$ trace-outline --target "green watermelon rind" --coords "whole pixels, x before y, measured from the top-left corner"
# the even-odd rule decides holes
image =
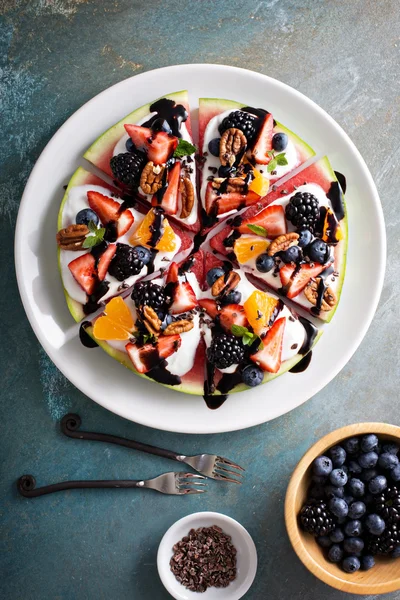
[[[316,154],[312,147],[296,134],[276,120],[275,130],[281,132],[286,133],[293,142],[297,148],[301,150],[301,162],[303,163]],[[218,115],[219,114],[228,110],[240,109],[247,105],[247,104],[229,100],[216,98],[199,98],[199,112],[201,116],[202,106],[207,108],[214,107],[219,109]]]
[[[136,371],[127,353],[121,351],[111,347],[106,341],[97,340],[94,336],[92,326],[88,326],[85,330],[88,335],[110,356],[134,373],[140,377],[154,382],[154,380],[143,374]],[[186,382],[176,386],[172,386],[156,382],[175,391],[191,395],[204,396],[204,382]],[[285,362],[277,373],[265,373],[264,379],[262,385],[282,375],[291,369],[306,356],[298,354]],[[251,389],[244,384],[240,384],[229,392],[229,395]],[[315,338],[311,351],[323,333],[321,329]],[[217,391],[214,395],[221,395]]]
[[[83,157],[94,165],[98,167],[99,160],[107,149],[111,147],[113,148],[116,144],[126,132],[124,126],[126,124],[135,124],[146,116],[150,111],[150,106],[157,100],[154,100],[138,108],[123,118],[100,135],[88,149],[84,154]],[[162,96],[162,98],[172,99],[176,102],[183,102],[188,103],[188,93],[187,89]]]

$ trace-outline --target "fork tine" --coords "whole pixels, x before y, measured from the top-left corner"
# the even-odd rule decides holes
[[[195,494],[206,493],[207,491],[208,490],[193,489],[182,489],[182,487],[179,491],[180,494],[188,495],[189,494]]]
[[[245,469],[229,460],[230,459],[225,459],[227,458],[217,456],[216,461],[218,463],[226,464],[227,465],[233,468],[243,471],[245,471]]]
[[[176,474],[176,475],[178,479],[203,479],[203,480],[207,478],[202,475],[201,475],[193,473],[188,473],[180,472]]]
[[[214,468],[214,471],[217,472],[217,471],[222,473],[230,475],[234,475],[236,477],[241,478],[245,476],[242,473],[228,469],[218,465],[217,464]]]
[[[232,482],[241,485],[242,483],[242,481],[235,479],[227,477],[224,475],[214,472],[213,477],[213,478],[217,480],[221,480],[229,482]]]

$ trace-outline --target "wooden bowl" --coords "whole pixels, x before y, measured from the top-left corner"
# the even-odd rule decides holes
[[[325,557],[322,549],[316,542],[314,537],[300,529],[298,522],[298,514],[306,499],[306,494],[311,478],[310,466],[315,458],[326,453],[329,448],[352,436],[370,433],[375,433],[381,438],[393,441],[400,442],[400,427],[382,423],[361,423],[344,427],[328,434],[311,447],[299,462],[291,478],[288,488],[285,501],[285,520],[289,538],[296,553],[305,566],[317,577],[325,583],[339,590],[355,594],[380,594],[392,592],[400,589],[400,559],[393,559],[381,557],[376,557],[376,566],[368,571],[359,571],[354,574],[347,574],[336,564],[329,562]]]

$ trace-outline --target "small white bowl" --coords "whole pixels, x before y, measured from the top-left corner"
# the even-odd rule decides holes
[[[199,600],[200,597],[209,600],[239,600],[250,588],[255,578],[257,567],[257,553],[255,545],[250,535],[245,528],[233,519],[220,513],[212,512],[198,512],[187,516],[177,521],[169,528],[160,542],[157,558],[157,565],[160,578],[168,592],[177,600]],[[228,587],[224,588],[211,587],[201,594],[187,590],[183,585],[178,582],[170,569],[170,560],[173,554],[173,546],[185,536],[192,528],[209,527],[217,524],[227,534],[231,536],[233,544],[237,551],[237,577]]]

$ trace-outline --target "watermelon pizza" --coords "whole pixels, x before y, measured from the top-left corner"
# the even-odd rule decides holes
[[[59,212],[57,237],[59,268],[69,311],[80,326],[80,339],[87,347],[97,346],[136,374],[182,392],[203,396],[210,408],[218,408],[229,394],[263,384],[289,371],[306,369],[313,348],[322,334],[306,313],[328,323],[336,310],[344,281],[347,245],[347,217],[344,196],[344,178],[335,173],[326,157],[316,161],[312,148],[263,109],[257,109],[232,101],[201,98],[199,114],[199,153],[193,144],[188,96],[186,91],[170,94],[133,111],[99,137],[83,156],[98,169],[99,176],[79,166],[66,188]]]

